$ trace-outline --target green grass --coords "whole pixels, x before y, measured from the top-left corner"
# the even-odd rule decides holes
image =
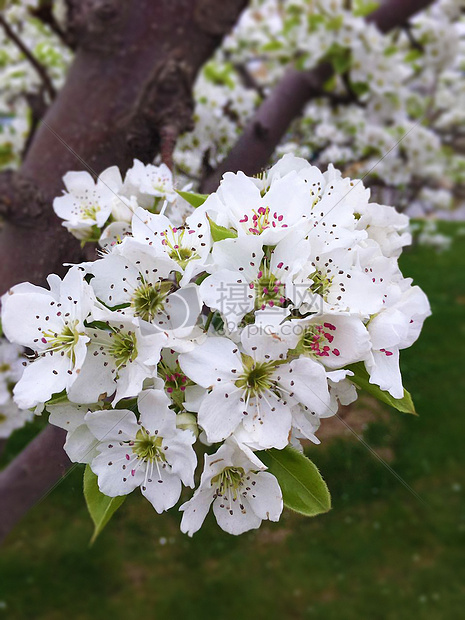
[[[463,419],[465,351],[465,237],[457,235],[451,250],[439,255],[426,248],[415,248],[402,257],[402,269],[424,288],[431,300],[434,316],[427,321],[419,343],[401,355],[406,386],[414,396],[419,418],[393,412],[373,422],[365,432],[365,440],[375,449],[392,448],[390,465],[415,493],[404,487],[359,441],[340,438],[308,452],[322,472],[333,494],[333,511],[311,520],[286,512],[279,524],[264,524],[260,530],[235,539],[221,532],[210,516],[205,527],[191,540],[178,532],[179,514],[158,516],[144,499],[133,493],[92,548],[87,545],[93,530],[81,496],[82,470],[79,466],[15,528],[0,555],[0,618],[38,620],[132,618],[205,620],[321,618],[325,620],[412,620],[454,620],[462,616],[465,576],[463,553],[465,538],[465,461]],[[13,454],[32,433],[24,430],[8,447],[7,456]],[[451,233],[458,227],[444,223],[443,231]]]

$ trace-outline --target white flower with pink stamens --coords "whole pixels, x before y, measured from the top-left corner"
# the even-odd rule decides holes
[[[158,513],[168,510],[178,501],[183,484],[190,487],[194,486],[194,472],[197,460],[192,445],[196,438],[190,430],[182,430],[176,427],[176,414],[169,409],[169,400],[161,389],[141,391],[138,400],[139,419],[130,410],[107,410],[87,413],[85,420],[88,427],[99,442],[97,448],[98,455],[91,461],[91,468],[98,477],[98,482],[101,492],[110,497],[125,495],[140,487],[142,493],[150,502]]]
[[[265,471],[265,466],[249,449],[240,445],[232,438],[222,445],[214,455],[205,455],[204,468],[199,486],[191,499],[179,508],[184,513],[181,523],[181,531],[191,536],[199,530],[212,504],[217,523],[225,531],[234,535],[239,535],[249,530],[258,528],[263,520],[278,521],[283,508],[282,493],[277,480],[271,473]]]
[[[295,231],[278,242],[275,248],[264,248],[262,238],[258,236],[245,236],[221,241],[214,244],[212,252],[212,266],[208,268],[213,273],[202,282],[199,288],[201,298],[209,307],[220,311],[228,327],[235,330],[244,316],[257,310],[281,308],[283,318],[288,314],[286,309],[290,301],[289,288],[293,288],[292,278],[301,268],[307,257],[308,245],[299,233]]]
[[[369,332],[359,316],[341,312],[339,313],[334,312],[330,314],[315,314],[303,319],[292,319],[281,326],[279,333],[287,339],[291,348],[295,350],[298,354],[314,358],[330,369],[341,368],[349,364],[364,360],[370,352],[371,346]]]
[[[275,244],[287,234],[302,224],[302,219],[310,215],[312,200],[307,184],[294,171],[273,182],[268,191],[261,191],[254,180],[246,176],[241,172],[234,174],[229,171],[225,174],[218,190],[208,198],[204,204],[199,209],[204,212],[218,224],[235,230],[240,236],[247,235],[259,236],[263,244],[270,245]],[[291,186],[293,191],[288,191]]]
[[[203,271],[207,257],[211,249],[212,243],[210,228],[206,217],[197,212],[188,217],[183,225],[175,227],[165,215],[150,213],[143,209],[137,209],[132,220],[132,232],[135,240],[150,247],[156,255],[166,260],[171,266],[171,270],[182,273],[181,285],[187,284],[194,276]]]
[[[55,393],[59,393],[65,389],[68,393],[78,376],[87,355],[87,344],[90,340],[85,323],[93,307],[94,297],[92,290],[83,277],[85,272],[77,268],[71,268],[63,280],[54,275],[48,276],[49,290],[27,283],[16,285],[2,297],[2,325],[5,335],[10,341],[32,349],[34,353],[33,361],[25,367],[23,374],[14,389],[15,402],[21,409],[28,409],[46,401]]]
[[[241,424],[250,437],[250,441],[263,448],[283,448],[288,444],[292,423],[292,407],[300,402],[318,415],[327,415],[329,396],[325,369],[320,363],[306,357],[287,361],[288,345],[281,338],[255,333],[251,326],[242,332],[241,345],[237,345],[226,337],[210,338],[191,352],[179,356],[180,366],[188,377],[208,391],[200,405],[198,416],[199,425],[205,430],[208,441],[216,442],[227,439]]]

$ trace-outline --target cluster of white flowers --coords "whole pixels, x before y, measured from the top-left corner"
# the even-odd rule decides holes
[[[387,206],[371,203],[363,183],[345,178],[331,166],[324,174],[304,160],[288,155],[257,179],[227,172],[218,188],[178,226],[164,214],[152,212],[134,201],[130,234],[105,248],[100,259],[71,267],[62,281],[57,275],[48,276],[49,290],[26,283],[15,286],[2,297],[2,325],[8,340],[34,350],[34,357],[13,390],[16,403],[22,408],[47,409],[50,422],[68,431],[65,447],[72,461],[89,463],[103,494],[112,497],[124,495],[138,487],[159,513],[176,505],[183,486],[193,487],[197,460],[193,442],[207,451],[201,480],[191,499],[183,504],[182,531],[192,535],[201,525],[212,503],[218,524],[233,535],[258,527],[263,519],[278,520],[284,503],[278,479],[265,469],[259,451],[297,446],[302,438],[319,444],[316,434],[321,419],[336,414],[338,403],[347,404],[356,399],[353,364],[365,364],[370,382],[400,400],[404,394],[399,366],[399,351],[414,343],[430,310],[426,295],[399,271],[397,258],[409,241],[408,218]],[[76,172],[64,177],[71,194],[58,199],[72,230],[82,230],[88,208],[96,213],[92,223],[100,225],[98,214],[111,212],[101,180],[92,185],[94,193],[106,206],[91,202],[79,211]],[[143,199],[160,196],[153,187],[152,167],[136,163],[125,178],[140,190]],[[205,198],[192,194],[199,203]]]
[[[152,213],[166,212],[172,216],[173,223],[182,223],[188,204],[174,191],[172,174],[169,168],[164,164],[157,166],[151,164],[145,165],[136,158],[132,167],[127,172],[124,181],[118,167],[113,166],[103,171],[95,182],[90,173],[85,171],[69,172],[62,178],[66,189],[62,196],[55,198],[53,205],[56,214],[64,220],[63,225],[77,238],[83,243],[90,241],[99,241],[103,247],[116,242],[131,233],[131,224],[135,210],[141,207]]]
[[[13,431],[23,426],[28,421],[32,419],[33,413],[27,410],[22,412],[13,400],[12,393],[14,386],[21,377],[23,369],[23,348],[15,344],[10,343],[5,338],[0,338],[0,439],[5,439],[9,437]]]

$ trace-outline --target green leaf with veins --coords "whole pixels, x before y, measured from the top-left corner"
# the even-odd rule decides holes
[[[282,491],[284,505],[290,509],[306,516],[315,516],[329,511],[331,507],[331,497],[326,484],[313,462],[304,455],[293,448],[288,446],[282,450],[270,449],[256,454],[268,468],[269,472],[273,474],[277,479]]]

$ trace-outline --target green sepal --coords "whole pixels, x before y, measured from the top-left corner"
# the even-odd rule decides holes
[[[217,242],[229,238],[235,238],[238,236],[236,232],[232,230],[226,228],[217,224],[209,218],[208,218],[210,226],[212,238],[214,242]]]
[[[208,194],[203,194],[178,190],[176,190],[177,194],[185,200],[192,206],[196,208],[202,205],[206,201],[209,196]]]

